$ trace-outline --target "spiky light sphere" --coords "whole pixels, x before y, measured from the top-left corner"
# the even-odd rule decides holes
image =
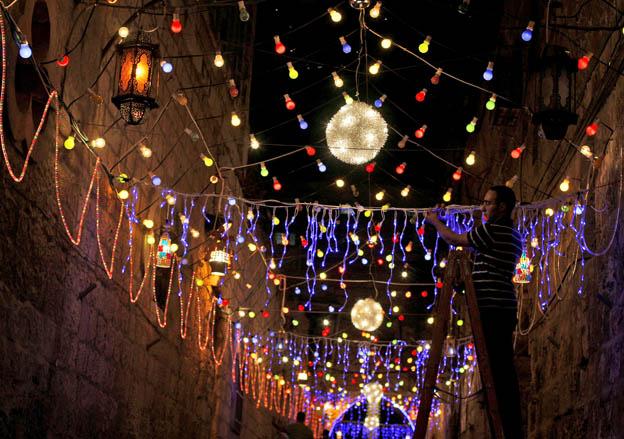
[[[356,302],[351,311],[351,319],[354,326],[361,331],[371,332],[376,330],[383,322],[383,310],[380,304],[370,297],[366,299],[361,299]]]
[[[326,128],[326,139],[331,153],[340,160],[348,164],[359,165],[373,160],[384,145],[388,136],[387,124],[379,112],[366,103],[355,101],[342,107],[331,119]]]

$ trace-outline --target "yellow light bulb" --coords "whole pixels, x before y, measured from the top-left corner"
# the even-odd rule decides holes
[[[170,246],[170,249],[173,253],[177,252],[178,248],[179,248],[178,244],[174,243],[173,242]]]
[[[378,18],[380,14],[380,11],[382,2],[380,1],[378,1],[374,6],[374,7],[370,9],[369,14],[371,18]]]
[[[342,18],[342,16],[339,12],[332,8],[328,8],[328,10],[331,20],[336,23],[340,22]]]
[[[100,137],[98,137],[91,142],[92,147],[100,149],[105,147],[106,146],[106,142],[104,138]]]
[[[545,214],[550,217],[554,215],[554,211],[551,207],[545,209]]]
[[[465,163],[469,166],[471,166],[475,164],[476,157],[475,156],[475,152],[473,151],[471,151],[467,157],[466,156]]]
[[[147,237],[147,242],[150,246],[151,245],[155,244],[155,238],[153,234],[151,232]]]
[[[214,65],[219,68],[223,67],[224,65],[224,59],[220,51],[217,51],[215,57],[214,61]]]
[[[344,187],[345,185],[345,181],[342,179],[337,179],[336,182],[336,186],[340,188]]]
[[[75,146],[75,137],[71,135],[69,136],[68,136],[64,142],[64,147],[68,150],[72,150]]]
[[[410,190],[410,186],[408,185],[401,191],[401,195],[404,197],[407,197],[409,194]]]
[[[231,119],[231,125],[237,127],[241,125],[241,120],[238,115],[234,112],[232,112]]]
[[[431,325],[432,324],[434,323],[434,317],[430,317],[427,319],[427,323]]]
[[[150,158],[152,155],[152,150],[147,146],[143,144],[142,143],[139,147],[139,150],[141,154],[144,158]]]
[[[381,40],[381,47],[385,49],[389,49],[390,48],[392,44],[392,40],[389,38],[385,38]]]
[[[152,229],[154,226],[154,221],[150,219],[144,219],[142,223],[148,229]]]
[[[336,72],[332,72],[332,76],[334,81],[334,83],[337,88],[341,88],[344,84],[343,80],[340,77]]]
[[[214,160],[211,158],[203,154],[200,154],[200,156],[203,162],[206,167],[210,167],[214,164]]]
[[[250,147],[253,149],[257,149],[260,147],[260,143],[259,142],[256,138],[254,134],[250,134]]]
[[[369,73],[373,75],[374,75],[378,74],[382,63],[380,62],[382,61],[376,61],[376,62],[372,64],[369,68]]]
[[[118,192],[118,196],[121,200],[125,200],[128,199],[129,195],[129,193],[126,189],[122,189],[122,190]]]
[[[567,176],[561,183],[559,187],[562,192],[567,192],[570,188],[570,182]]]
[[[123,26],[121,27],[120,27],[118,31],[118,35],[122,38],[127,38],[129,34],[129,30],[127,27]]]
[[[348,105],[352,103],[353,103],[353,99],[348,93],[344,92],[343,91],[343,96],[346,104]]]
[[[375,196],[376,200],[380,201],[383,200],[384,196],[384,191],[379,191]]]

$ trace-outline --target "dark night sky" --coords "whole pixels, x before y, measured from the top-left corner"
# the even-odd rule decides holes
[[[400,137],[391,131],[385,146],[377,157],[376,171],[370,177],[361,166],[345,165],[333,157],[323,141],[326,122],[345,103],[340,92],[344,90],[355,98],[355,70],[359,48],[358,14],[346,1],[330,3],[311,0],[270,0],[258,4],[257,29],[251,104],[251,130],[262,144],[270,144],[250,153],[250,162],[265,160],[307,144],[317,147],[317,155],[312,158],[302,152],[266,164],[271,176],[276,176],[284,187],[280,193],[273,192],[271,177],[261,179],[259,169],[254,169],[260,189],[256,196],[291,201],[296,199],[334,204],[341,203],[382,204],[373,198],[378,189],[385,189],[387,196],[384,200],[394,206],[423,207],[435,204],[449,185],[453,169],[410,144],[403,150],[396,148]],[[475,115],[480,115],[489,96],[444,77],[436,87],[429,82],[434,70],[396,48],[382,49],[376,36],[366,33],[366,41],[369,59],[381,59],[384,65],[379,76],[369,76],[365,64],[360,69],[360,99],[372,104],[382,93],[389,97],[381,111],[389,126],[413,137],[414,130],[427,123],[428,129],[422,143],[446,159],[459,164],[463,162],[463,151],[467,136],[464,126]],[[374,30],[415,51],[427,34],[433,37],[427,60],[467,80],[496,90],[496,77],[487,84],[481,76],[489,59],[495,59],[494,46],[498,29],[500,1],[472,1],[470,14],[459,14],[457,6],[460,1],[408,1],[386,0],[383,5],[380,17],[372,20],[366,13],[366,22]],[[279,35],[288,49],[284,55],[274,53],[273,35]],[[342,13],[343,21],[334,24],[325,11],[332,5]],[[353,50],[349,55],[343,53],[337,38],[345,35]],[[286,61],[292,61],[299,72],[299,79],[289,80]],[[338,90],[331,79],[331,71],[338,71],[346,85]],[[283,104],[285,92],[297,103],[296,111],[288,111]],[[310,127],[307,131],[299,130],[296,113],[303,113]],[[421,104],[413,96],[424,87],[428,89],[427,99]],[[402,162],[407,162],[407,171],[399,177],[393,170]],[[413,188],[410,197],[403,199],[399,191],[408,184]],[[345,178],[347,185],[341,191],[333,184],[337,177]],[[320,174],[316,162],[317,157],[327,166],[327,172]],[[356,199],[348,188],[353,183],[361,194]]]

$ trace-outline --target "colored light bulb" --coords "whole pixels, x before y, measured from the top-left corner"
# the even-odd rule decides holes
[[[100,137],[98,137],[91,142],[92,147],[100,149],[105,147],[106,146],[106,142],[104,138]]]
[[[352,103],[353,103],[353,99],[348,93],[344,92],[342,92],[342,94],[346,104],[348,105]]]
[[[409,136],[406,135],[405,134],[397,144],[398,148],[403,149],[406,147]]]
[[[292,63],[293,62],[287,62],[287,67],[289,71],[289,78],[295,80],[293,79],[297,79],[299,75],[297,70],[294,67]]]
[[[511,151],[511,156],[513,159],[517,159],[519,158],[526,147],[523,143],[521,146],[516,148]]]
[[[343,80],[340,77],[336,72],[332,72],[332,76],[334,81],[334,84],[337,88],[341,88],[344,84]]]
[[[328,7],[328,12],[332,21],[336,23],[340,22],[342,20],[342,16],[341,13],[334,9],[330,7],[329,9]]]
[[[374,104],[376,108],[381,108],[383,105],[387,97],[388,96],[384,94],[374,101]]]
[[[294,110],[296,106],[295,102],[290,98],[288,94],[285,94],[284,97],[285,101],[285,105],[288,110]]]
[[[339,39],[340,45],[341,43],[343,53],[348,54],[350,53],[352,49],[351,47],[346,40],[344,36],[340,36]]]
[[[587,68],[591,59],[593,55],[594,54],[589,53],[589,54],[583,56],[579,58],[577,62],[577,66],[578,70],[583,70]]]
[[[307,145],[305,148],[307,155],[311,157],[315,155],[316,154],[316,150],[314,147]]]
[[[392,45],[392,40],[389,38],[383,38],[380,43],[381,47],[385,49],[389,49]]]
[[[569,177],[566,176],[559,186],[560,190],[563,192],[567,192],[570,188],[570,184]]]
[[[162,60],[160,64],[161,68],[164,73],[171,73],[173,70],[173,64],[168,61],[164,60]]]
[[[403,197],[407,197],[409,194],[411,188],[408,184],[401,192],[401,196]]]
[[[473,118],[466,126],[466,130],[468,133],[472,133],[474,132],[476,128],[476,124],[478,120],[478,118],[477,117],[473,117]]]
[[[383,190],[378,192],[377,192],[375,196],[375,199],[379,201],[383,200],[384,196],[385,196],[385,192]]]
[[[438,68],[433,76],[431,77],[430,82],[434,85],[435,85],[439,84],[440,78],[443,71],[443,69],[442,68]]]
[[[369,73],[373,75],[374,75],[378,74],[382,63],[381,61],[377,60],[376,62],[372,64],[369,68]]]
[[[406,162],[404,162],[400,164],[395,168],[395,172],[400,175],[404,173],[406,168]]]
[[[152,155],[152,150],[147,146],[143,144],[140,144],[139,149],[140,154],[141,152],[142,157],[146,158],[150,158]]]
[[[475,165],[476,157],[475,151],[471,151],[467,157],[466,156],[465,163],[469,166]]]
[[[598,124],[597,120],[586,127],[586,135],[592,137],[590,136],[594,136],[597,132],[598,128]]]
[[[274,38],[275,48],[275,52],[280,55],[285,53],[286,49],[286,47],[281,41],[279,36],[275,34]]]
[[[30,58],[32,55],[32,50],[27,41],[23,40],[20,44],[19,50],[19,54],[21,58],[26,59]]]
[[[282,185],[281,184],[277,179],[276,177],[273,177],[273,187],[275,191],[280,191],[282,189]]]
[[[152,185],[156,186],[160,186],[160,185],[162,182],[161,178],[158,176],[152,173],[149,173],[150,178]]]
[[[234,79],[230,79],[229,81],[228,79],[228,91],[231,97],[234,98],[238,97],[239,93],[239,91],[236,85],[236,83]]]
[[[64,147],[68,150],[72,150],[75,146],[75,138],[73,135],[69,135],[64,142]]]
[[[530,42],[532,39],[535,22],[530,20],[526,28],[522,33],[521,35],[521,39],[526,42]]]
[[[179,13],[173,13],[172,22],[171,20],[170,28],[173,33],[180,33],[182,30],[182,24],[180,18]]]
[[[462,175],[462,172],[463,170],[460,166],[453,174],[452,176],[453,180],[458,181],[461,179]]]
[[[217,51],[214,60],[214,65],[219,68],[223,67],[224,65],[224,59],[220,51]]]
[[[304,120],[302,115],[298,113],[297,118],[299,123],[300,129],[304,130],[308,128],[308,123]]]
[[[493,94],[492,95],[486,103],[485,108],[486,106],[486,109],[491,111],[495,109],[496,105],[496,96],[497,95]]]
[[[339,179],[335,180],[337,181],[335,182],[337,187],[341,188],[345,186],[345,182],[344,180],[339,178]]]
[[[377,1],[375,5],[370,9],[369,14],[371,18],[377,18],[379,17],[382,4],[382,2],[381,1]]]
[[[422,102],[425,100],[427,92],[427,90],[428,89],[424,88],[416,94],[415,98],[417,102]]]
[[[254,134],[250,134],[250,147],[253,149],[257,149],[260,147],[260,143],[259,142],[256,138]]]
[[[483,74],[483,79],[487,81],[489,81],[493,79],[493,74],[494,62],[490,61],[487,66]]]
[[[420,53],[425,54],[429,51],[429,46],[432,38],[431,36],[427,36],[423,42],[418,46],[418,49]]]
[[[246,22],[250,20],[250,15],[247,10],[245,4],[243,0],[239,0],[241,1],[238,1],[239,13],[239,18],[242,22]]]
[[[64,55],[57,60],[57,65],[61,67],[66,67],[69,63],[70,59],[68,55]]]
[[[127,27],[123,26],[118,29],[118,33],[119,37],[123,38],[127,38],[129,34],[129,30]]]
[[[237,112],[232,112],[231,119],[231,125],[237,127],[241,125],[241,121],[240,117],[235,113]]]
[[[263,162],[260,164],[261,168],[260,173],[262,177],[267,177],[269,174],[268,170],[264,162]]]
[[[442,196],[444,202],[449,202],[451,201],[452,193],[452,188],[448,188],[444,195],[443,194],[443,198]]]
[[[582,145],[580,149],[581,154],[588,158],[593,158],[593,153],[590,146],[588,145]]]
[[[214,164],[214,160],[210,157],[209,157],[202,153],[201,152],[200,157],[206,167],[210,167]]]
[[[322,173],[326,172],[327,169],[325,164],[319,159],[317,159],[317,165],[320,172]]]
[[[375,162],[369,162],[365,167],[366,172],[368,173],[372,173],[374,171],[375,167]]]
[[[415,137],[420,139],[424,137],[427,127],[427,125],[422,125],[420,128],[415,131]]]

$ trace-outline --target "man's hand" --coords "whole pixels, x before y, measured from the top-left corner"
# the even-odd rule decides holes
[[[439,205],[436,205],[436,207],[426,212],[425,217],[425,221],[430,224],[435,226],[436,224],[440,222],[439,215],[439,214],[441,210]]]

